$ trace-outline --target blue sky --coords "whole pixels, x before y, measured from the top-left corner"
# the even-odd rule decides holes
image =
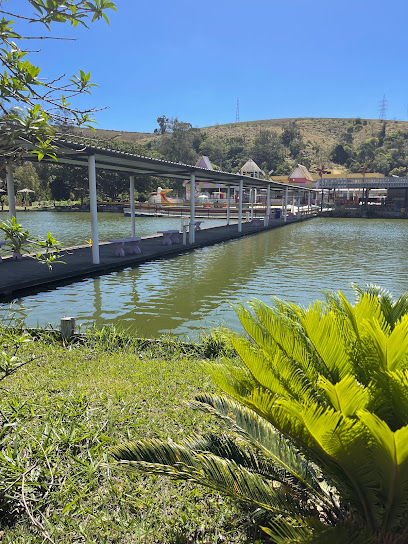
[[[240,105],[240,121],[293,117],[347,117],[378,118],[380,101],[384,94],[388,101],[387,118],[408,120],[408,83],[406,30],[408,5],[401,0],[345,0],[341,2],[314,0],[255,0],[251,2],[223,0],[192,1],[182,0],[117,0],[118,13],[110,13],[111,26],[101,22],[91,25],[89,30],[72,29],[64,25],[55,25],[52,35],[76,37],[76,42],[48,41],[39,43],[40,53],[32,59],[43,68],[42,76],[54,77],[63,73],[72,74],[80,68],[91,72],[93,81],[100,85],[88,96],[80,99],[77,104],[84,107],[109,108],[96,114],[99,128],[127,131],[154,131],[157,116],[177,117],[198,127],[235,122],[237,97]],[[27,0],[11,0],[6,8],[28,12]],[[32,25],[31,32],[41,32]]]

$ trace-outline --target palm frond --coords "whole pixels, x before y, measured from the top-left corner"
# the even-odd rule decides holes
[[[388,338],[387,355],[387,367],[389,371],[401,370],[407,367],[408,361],[408,314],[406,314],[399,318]]]
[[[272,537],[274,544],[304,544],[311,536],[313,532],[311,526],[310,528],[304,519],[288,519],[287,517],[277,516],[270,521],[268,526],[262,526],[263,531],[267,534]]]
[[[238,355],[242,360],[252,376],[255,382],[260,386],[270,390],[270,391],[279,396],[286,396],[287,388],[281,376],[278,375],[271,359],[264,351],[258,348],[251,342],[247,339],[238,335],[231,335],[230,339],[231,343]]]
[[[307,488],[323,500],[327,500],[330,496],[321,486],[314,468],[293,446],[289,441],[285,438],[267,421],[250,410],[228,398],[201,394],[196,397],[196,402],[191,404],[192,407],[211,413],[227,423],[229,429],[237,433],[247,440],[257,449],[270,459],[275,466],[279,466],[288,474],[295,478],[303,487]]]
[[[226,494],[242,502],[257,505],[275,514],[297,517],[302,516],[307,517],[313,515],[313,510],[308,507],[306,503],[300,503],[278,483],[272,485],[258,474],[252,472],[240,466],[233,461],[220,458],[207,452],[193,452],[187,447],[170,442],[166,443],[154,440],[129,443],[112,448],[111,453],[122,468],[134,469],[148,473],[164,474],[175,479],[189,480]]]
[[[202,363],[203,367],[211,377],[216,384],[226,393],[239,400],[247,398],[257,385],[249,372],[243,363],[237,363],[237,362],[227,358],[223,358],[222,362],[208,361]]]
[[[361,327],[364,320],[369,319],[376,319],[381,327],[386,327],[387,323],[381,310],[381,306],[376,296],[369,293],[363,293],[354,307],[349,303],[343,293],[339,290],[339,295],[342,302],[342,306],[357,339],[361,339]]]
[[[408,293],[403,293],[392,305],[391,311],[388,320],[391,327],[393,329],[396,323],[404,316],[408,313]]]
[[[275,459],[258,449],[248,447],[248,442],[243,441],[242,445],[225,434],[221,435],[210,434],[202,437],[195,437],[184,442],[183,445],[194,452],[208,452],[218,457],[228,461],[232,461],[241,467],[270,481],[278,482],[290,491],[292,495],[297,495],[299,500],[306,501],[312,499],[317,500],[319,494],[316,489],[305,485],[289,471],[282,467],[282,463],[275,463]],[[326,500],[326,507],[329,501]]]
[[[312,518],[308,520],[287,520],[281,517],[276,517],[270,522],[268,527],[263,527],[263,530],[272,537],[275,544],[373,544],[377,544],[377,539],[365,527],[353,522],[344,522],[334,525],[329,525]]]
[[[358,410],[366,408],[370,400],[370,393],[369,389],[358,383],[354,376],[348,374],[341,381],[334,385],[322,376],[319,383],[320,387],[325,390],[334,409],[346,417],[354,416]]]
[[[408,313],[408,293],[403,293],[395,302],[392,293],[388,290],[373,284],[366,284],[364,288],[360,288],[357,284],[353,283],[351,285],[354,291],[358,296],[359,298],[365,294],[369,294],[375,296],[378,300],[383,314],[389,325],[392,330],[397,322],[405,315]]]
[[[352,365],[349,358],[347,347],[344,342],[344,339],[337,314],[332,311],[327,311],[327,308],[321,303],[317,303],[312,305],[300,321],[316,353],[325,367],[325,372],[321,373],[333,383],[350,373],[352,369]]]
[[[292,317],[288,317],[287,312],[282,315],[277,309],[268,307],[260,301],[251,301],[250,306],[255,314],[253,314],[245,308],[239,307],[236,308],[237,314],[245,330],[252,339],[256,343],[267,352],[271,350],[274,355],[276,348],[289,360],[295,361],[302,368],[305,375],[310,383],[314,383],[318,375],[322,370],[315,368],[316,361],[313,361],[310,351],[301,330],[300,325],[297,320]],[[295,315],[295,306],[291,305],[291,315]],[[302,313],[299,307],[297,312]]]
[[[316,386],[309,381],[302,368],[297,362],[289,358],[276,348],[273,354],[268,354],[264,349],[260,348],[249,340],[238,335],[231,335],[230,341],[235,350],[246,366],[251,374],[255,382],[260,386],[270,391],[278,397],[291,397],[297,400],[310,398],[313,402],[322,396],[317,392]]]
[[[362,423],[354,418],[344,417],[341,413],[331,409],[325,409],[317,404],[306,407],[292,403],[281,401],[284,408],[292,413],[304,427],[304,431],[309,435],[309,449],[319,461],[319,465],[334,482],[345,500],[351,503],[370,527],[375,527],[378,520],[378,501],[376,481],[372,474],[376,466],[373,458],[370,454],[370,446],[368,442],[368,433],[364,431],[364,427]]]
[[[389,372],[386,376],[389,388],[387,397],[387,401],[388,412],[383,415],[376,412],[383,419],[385,419],[388,425],[395,430],[408,424],[408,370],[400,370],[395,372]],[[379,394],[385,395],[383,394],[387,392],[383,389]]]
[[[382,507],[381,517],[382,521],[381,531],[385,533],[401,525],[401,520],[407,520],[408,495],[408,425],[393,432],[386,423],[374,414],[366,411],[361,411],[358,416],[370,432],[374,456],[376,461],[377,479],[381,485],[379,491]]]

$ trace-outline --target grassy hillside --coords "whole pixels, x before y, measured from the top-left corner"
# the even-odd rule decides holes
[[[354,119],[340,118],[286,118],[280,119],[259,120],[202,127],[198,127],[210,137],[228,138],[233,137],[244,137],[251,140],[262,130],[270,130],[280,134],[285,126],[294,121],[297,125],[306,144],[311,151],[315,145],[320,147],[323,153],[331,148],[352,123]],[[154,134],[142,132],[124,132],[112,130],[96,129],[96,136],[105,139],[117,138],[125,141],[146,143],[158,137]],[[354,142],[358,144],[378,133],[381,127],[381,121],[376,119],[367,119],[361,131],[355,134]],[[396,121],[386,120],[386,134],[401,130],[408,131],[408,121]],[[80,129],[81,134],[90,137],[95,135],[91,129]]]
[[[313,173],[322,163],[337,172],[358,171],[363,164],[373,171],[378,171],[387,175],[405,167],[408,154],[408,121],[386,121],[384,129],[383,121],[378,120],[326,118],[287,118],[251,121],[197,128],[201,133],[204,144],[198,145],[184,141],[185,153],[177,156],[174,151],[160,145],[165,141],[153,133],[123,132],[97,129],[96,134],[86,129],[80,131],[84,136],[102,138],[120,146],[122,141],[124,145],[139,146],[134,152],[131,148],[125,150],[142,154],[156,151],[168,160],[193,164],[200,154],[208,155],[213,163],[229,171],[236,171],[249,158],[254,158],[265,171],[272,169],[276,175],[286,175],[295,164],[302,161]],[[267,152],[267,144],[259,151],[259,141],[264,139],[265,132],[285,137],[285,133],[295,124],[297,151],[287,143],[275,153],[281,155],[276,160]],[[331,153],[334,147],[340,144],[346,149],[346,159],[336,158]],[[400,137],[395,136],[396,131],[406,132]],[[385,137],[395,133],[391,139]],[[223,145],[227,150],[222,151]]]
[[[287,118],[283,119],[274,119],[225,124],[200,128],[211,137],[232,137],[243,136],[247,138],[254,138],[260,130],[270,130],[280,134],[285,126],[294,121],[299,129],[303,138],[310,150],[315,146],[319,146],[323,152],[329,150],[334,144],[338,142],[341,136],[353,122],[355,119],[333,118]],[[375,119],[367,120],[361,131],[355,134],[354,141],[356,145],[378,133],[381,127],[382,121]],[[386,133],[394,132],[397,130],[408,130],[408,121],[386,121]]]

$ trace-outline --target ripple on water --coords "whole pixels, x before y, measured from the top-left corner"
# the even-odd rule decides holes
[[[351,295],[349,284],[353,281],[361,285],[367,282],[379,284],[398,295],[408,289],[408,280],[406,276],[407,259],[404,250],[408,242],[408,221],[318,219],[304,223],[298,224],[206,248],[168,260],[159,260],[93,279],[89,279],[17,301],[16,306],[29,325],[52,323],[57,326],[62,315],[74,315],[83,326],[111,324],[123,329],[129,329],[143,336],[155,336],[168,331],[193,338],[210,328],[221,325],[239,329],[238,320],[228,302],[236,303],[257,298],[269,303],[272,295],[305,305],[322,296],[322,290],[343,290],[346,294]]]

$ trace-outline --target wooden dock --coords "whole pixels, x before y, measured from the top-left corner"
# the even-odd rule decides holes
[[[212,245],[240,238],[244,236],[253,235],[303,220],[308,219],[313,216],[308,216],[298,220],[290,220],[286,223],[281,220],[271,219],[268,227],[260,226],[255,227],[248,223],[243,223],[241,233],[238,232],[237,225],[222,226],[205,228],[196,232],[196,241],[193,245],[174,244],[170,246],[161,245],[163,238],[159,235],[141,238],[140,244],[141,254],[133,254],[122,257],[115,256],[115,245],[108,242],[100,243],[100,264],[96,265],[92,264],[92,249],[87,245],[62,249],[60,260],[66,264],[55,263],[51,272],[45,264],[38,262],[32,255],[25,255],[22,260],[14,260],[10,257],[4,257],[0,267],[0,302],[9,302],[18,297],[38,292],[52,289],[59,285],[69,284],[87,277],[93,277],[98,276],[129,267],[134,267],[149,261],[174,257],[198,248]]]

